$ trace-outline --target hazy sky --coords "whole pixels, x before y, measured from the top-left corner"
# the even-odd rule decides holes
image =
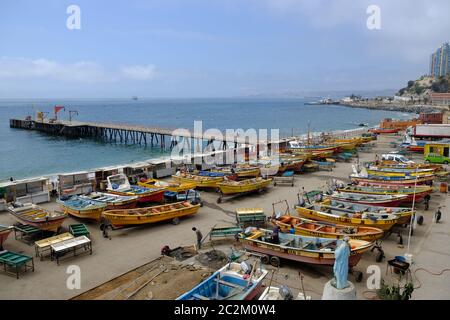
[[[66,98],[111,97],[221,97],[258,94],[281,94],[289,92],[340,90],[368,90],[399,89],[409,80],[428,72],[429,54],[445,41],[449,41],[450,25],[450,1],[446,0],[237,0],[160,0],[96,1],[72,0],[9,1],[1,0],[0,5],[0,98],[30,98],[49,97]],[[81,8],[81,30],[70,30],[66,27],[67,7],[73,3]],[[369,5],[377,5],[381,11],[381,30],[368,30],[366,23],[369,16],[366,11]]]

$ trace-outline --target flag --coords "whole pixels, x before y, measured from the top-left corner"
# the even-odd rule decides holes
[[[58,105],[54,107],[54,113],[56,114],[61,110],[66,108],[63,106]]]

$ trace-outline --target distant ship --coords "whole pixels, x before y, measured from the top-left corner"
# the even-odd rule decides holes
[[[133,100],[138,100],[138,97],[137,96],[133,96],[132,99]]]

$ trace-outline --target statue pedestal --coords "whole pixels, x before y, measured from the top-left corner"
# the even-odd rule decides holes
[[[340,290],[331,285],[331,280],[325,284],[322,297],[322,300],[356,300],[356,290],[352,282],[348,281],[349,286],[347,288]]]

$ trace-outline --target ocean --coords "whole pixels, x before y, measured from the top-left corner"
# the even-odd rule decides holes
[[[65,172],[71,172],[113,165],[135,162],[170,155],[169,149],[164,151],[157,147],[108,143],[86,139],[71,139],[52,136],[37,132],[9,128],[9,118],[24,118],[29,115],[35,117],[37,111],[49,112],[48,117],[53,117],[53,105],[62,105],[66,108],[57,115],[61,119],[68,119],[70,109],[79,112],[73,119],[80,121],[114,122],[159,127],[192,129],[195,121],[202,121],[203,130],[214,128],[224,131],[226,129],[280,129],[280,137],[297,135],[311,131],[324,131],[354,129],[362,122],[374,127],[382,118],[406,118],[412,116],[405,113],[351,108],[332,105],[304,105],[308,100],[297,98],[284,99],[240,98],[206,99],[80,99],[0,100],[0,181],[12,177],[19,179]]]

